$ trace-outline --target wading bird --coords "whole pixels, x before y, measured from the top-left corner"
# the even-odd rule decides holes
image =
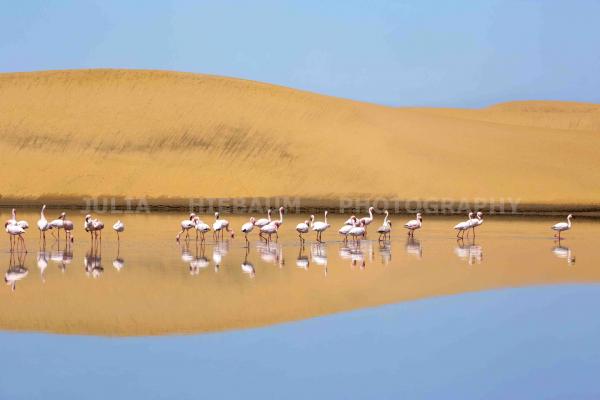
[[[567,222],[561,222],[556,224],[551,227],[551,229],[557,232],[559,232],[553,236],[557,237],[560,241],[561,237],[561,232],[569,230],[572,228],[571,220],[573,217],[570,213],[567,217]]]
[[[305,220],[304,222],[297,224],[296,229],[297,232],[301,242],[303,244],[305,240],[302,235],[308,233],[312,222],[314,221],[314,215],[311,215],[311,219],[309,220]]]
[[[120,241],[120,233],[124,232],[125,228],[125,227],[124,223],[120,220],[118,220],[113,226],[113,230],[117,233],[118,241]]]
[[[37,225],[40,232],[40,240],[44,240],[45,242],[45,232],[50,229],[51,229],[49,222],[46,218],[44,212],[46,208],[46,207],[45,203],[42,207],[40,214],[40,218],[37,222]]]
[[[249,246],[249,243],[247,235],[252,231],[255,225],[255,218],[251,216],[248,222],[243,224],[241,228],[241,232],[244,233],[245,238],[247,247]]]
[[[189,218],[186,220],[182,220],[180,224],[181,230],[176,236],[176,241],[179,241],[180,237],[181,234],[185,232],[186,234],[186,239],[189,238],[189,229],[195,228],[195,224],[194,219],[196,218],[196,214],[194,213],[190,213]]]
[[[468,220],[466,221],[461,222],[454,226],[454,228],[457,232],[457,238],[461,238],[464,236],[464,232],[469,230],[471,228],[470,221],[471,220],[473,216],[473,212],[469,212],[468,216]]]
[[[344,242],[347,242],[349,231],[354,227],[356,222],[357,222],[357,218],[353,215],[346,221],[345,222],[343,226],[338,230],[339,234],[344,236]],[[350,221],[349,225],[348,221]]]
[[[422,226],[422,217],[421,213],[417,213],[416,215],[416,219],[408,221],[404,226],[408,231],[408,235],[412,237],[414,236],[414,231],[421,228]]]
[[[383,236],[383,240],[384,240],[388,239],[391,231],[392,222],[389,219],[389,211],[385,209],[385,216],[383,224],[379,227],[377,231],[379,234],[379,239],[377,240],[381,241]],[[418,216],[420,215],[419,213]]]
[[[223,231],[225,230],[230,234],[231,238],[234,238],[234,232],[229,227],[229,221],[224,219],[220,219],[220,215],[219,212],[215,212],[215,221],[213,224],[213,235],[215,236],[215,240],[218,240],[218,235],[220,231],[221,235],[222,240],[224,235]]]
[[[369,207],[368,211],[370,216],[361,218],[359,221],[365,229],[365,236],[366,234],[366,227],[373,222],[373,215],[374,207]]]
[[[198,234],[199,232],[201,236],[201,241],[204,242],[205,238],[205,233],[209,232],[211,228],[210,227],[210,226],[202,221],[197,217],[195,217],[194,223],[195,221],[196,237],[197,240]]]
[[[326,209],[324,212],[324,221],[319,221],[313,222],[312,229],[312,230],[316,232],[316,238],[317,242],[322,243],[322,233],[330,227],[330,224],[328,224],[327,219],[328,212]]]
[[[254,225],[260,228],[270,223],[271,221],[271,216],[272,210],[269,208],[267,212],[267,218],[263,218],[259,219],[254,222]]]

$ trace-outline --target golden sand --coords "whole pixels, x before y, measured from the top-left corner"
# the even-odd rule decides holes
[[[334,199],[343,196],[386,196],[408,199],[446,198],[456,200],[462,199],[512,197],[524,203],[555,204],[597,204],[600,197],[598,158],[600,151],[600,105],[561,102],[519,102],[503,104],[479,110],[395,108],[330,97],[257,82],[188,73],[128,70],[78,70],[45,72],[0,74],[0,194],[3,199],[57,198],[80,203],[81,196],[147,196],[151,198],[178,199],[193,197],[303,196],[307,198]]]

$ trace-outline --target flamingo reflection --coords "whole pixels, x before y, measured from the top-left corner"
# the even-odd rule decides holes
[[[415,237],[409,236],[406,242],[405,247],[406,253],[415,257],[418,259],[422,259],[423,252],[422,250],[422,246],[420,240],[413,238]]]
[[[8,270],[6,271],[4,279],[6,284],[11,287],[12,291],[16,291],[16,283],[21,280],[25,278],[28,274],[28,270],[25,266],[26,253],[18,253],[16,254],[11,252],[10,257]]]
[[[561,244],[561,240],[559,240],[554,242],[558,245],[555,245],[552,249],[552,251],[557,258],[564,259],[566,260],[569,266],[573,266],[575,263],[575,258],[572,254],[572,252],[570,248]]]
[[[206,246],[203,240],[200,243],[196,242],[195,245],[195,253],[193,259],[189,263],[189,269],[190,275],[197,275],[202,270],[208,267],[210,263],[208,259],[205,255],[205,248]]]
[[[262,261],[272,264],[276,265],[281,269],[285,263],[283,252],[283,247],[279,244],[271,242],[256,242],[256,249],[259,254]]]
[[[472,242],[465,245],[464,239],[460,238],[457,241],[457,247],[455,247],[454,252],[459,258],[465,261],[470,265],[472,265],[476,263],[479,264],[482,262],[483,256],[483,251],[482,246],[475,244],[474,239]]]
[[[379,249],[378,247],[380,258],[381,256],[381,262],[384,266],[390,263],[392,259],[391,248],[391,243],[388,241],[379,241]]]
[[[305,242],[301,241],[302,245],[299,248],[299,253],[296,259],[296,266],[301,269],[308,270],[310,263],[309,258],[304,253],[305,248],[303,244]]]
[[[327,277],[328,269],[327,244],[325,243],[317,242],[312,244],[311,249],[311,261],[316,265],[324,267],[324,273]]]
[[[256,275],[255,269],[253,264],[252,263],[248,261],[249,248],[247,246],[246,248],[244,260],[241,265],[241,269],[244,274],[248,274],[249,278],[254,278]]]

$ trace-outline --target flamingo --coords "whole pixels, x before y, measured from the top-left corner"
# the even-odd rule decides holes
[[[279,209],[280,219],[278,220],[272,221],[271,220],[270,225],[277,225],[277,230],[275,231],[276,239],[278,239],[278,231],[279,227],[283,224],[283,221],[284,207],[280,207]]]
[[[475,228],[483,224],[483,217],[482,219],[483,213],[480,211],[479,210],[476,214],[476,218],[470,219],[470,223],[472,228],[473,233],[473,237],[475,237]]]
[[[16,209],[13,208],[11,213],[13,217],[5,222],[9,224],[14,224],[19,226],[23,229],[25,230],[29,228],[29,226],[28,222],[24,220],[18,221],[16,218]]]
[[[40,240],[44,240],[45,242],[45,232],[51,228],[49,222],[46,218],[44,214],[45,208],[46,210],[46,206],[45,203],[42,207],[40,214],[40,218],[37,222],[37,225],[40,232]]]
[[[125,228],[125,227],[124,223],[120,220],[119,220],[112,226],[113,230],[117,233],[118,241],[120,241],[120,233],[124,232]]]
[[[330,227],[330,225],[327,221],[328,210],[324,210],[324,221],[321,221],[313,222],[312,226],[312,230],[316,232],[317,238],[316,240],[320,243],[322,243],[321,236],[322,238],[322,233]]]
[[[24,239],[22,236],[25,232],[25,229],[16,223],[12,223],[6,222],[5,225],[5,230],[10,236],[10,251],[13,252],[14,250],[14,240],[18,238],[17,249],[18,247],[18,243],[22,244],[26,254],[27,250]]]
[[[260,228],[260,235],[263,239],[264,238],[263,234],[267,234],[269,239],[265,239],[265,241],[270,242],[271,240],[272,234],[277,234],[278,228],[279,228],[278,221],[273,221],[273,222],[266,225]]]
[[[567,222],[561,222],[556,224],[551,227],[551,229],[559,233],[555,234],[554,237],[558,237],[559,241],[561,238],[561,232],[564,231],[570,230],[572,226],[571,221],[572,217],[573,218],[572,214],[567,215]]]
[[[215,237],[218,241],[218,234],[220,231],[221,235],[221,239],[223,239],[223,230],[226,230],[231,236],[231,238],[234,238],[234,232],[229,227],[229,221],[224,219],[220,219],[219,216],[219,212],[215,212],[215,221],[213,224],[213,229],[214,231]]]
[[[49,223],[52,229],[57,229],[58,231],[58,237],[60,240],[60,229],[64,229],[64,218],[66,217],[66,213],[62,212],[57,219],[53,220]],[[55,235],[52,232],[53,236]]]
[[[379,227],[377,231],[379,234],[379,241],[381,241],[381,237],[383,236],[383,240],[387,240],[385,239],[390,235],[392,223],[389,219],[389,211],[385,209],[385,216],[383,224]]]
[[[272,210],[269,208],[267,212],[267,214],[268,218],[263,218],[259,219],[254,222],[254,225],[260,228],[270,223],[271,221],[271,214]]]
[[[422,217],[421,213],[417,213],[416,215],[416,219],[408,221],[404,226],[408,231],[408,235],[412,237],[414,237],[414,231],[421,228],[422,226]]]
[[[205,241],[205,233],[209,232],[211,228],[210,227],[210,226],[202,221],[197,217],[195,219],[196,239],[199,231],[201,235],[201,241]]]
[[[194,219],[196,218],[196,214],[194,213],[190,213],[189,218],[186,220],[182,220],[180,224],[181,228],[181,230],[176,236],[176,241],[178,242],[180,238],[180,235],[185,231],[186,235],[186,239],[189,238],[189,229],[191,229],[195,227]]]
[[[93,239],[98,238],[98,234],[101,242],[101,232],[104,227],[104,226],[103,222],[102,222],[97,219],[92,219],[92,217],[89,213],[85,217],[84,228],[86,232],[90,232],[90,237]]]
[[[344,242],[347,242],[348,235],[350,231],[354,226],[354,225],[357,220],[357,219],[354,215],[350,217],[338,231],[340,235],[344,235]],[[350,224],[347,224],[348,221],[350,221]]]
[[[362,236],[364,239],[365,233],[366,235],[366,230],[364,221],[360,220],[358,224],[357,224],[355,220],[352,228],[349,232],[349,235],[352,236],[354,241],[356,241],[358,236]]]
[[[302,236],[302,234],[304,234],[308,233],[312,222],[314,221],[314,215],[311,215],[310,220],[305,220],[304,222],[297,224],[296,229],[302,244],[305,240]]]
[[[359,220],[359,223],[362,223],[365,228],[365,235],[366,233],[366,226],[367,226],[372,223],[373,219],[373,215],[374,207],[369,207],[368,211],[369,213],[369,217],[364,217]]]
[[[250,217],[249,222],[246,223],[242,225],[241,230],[244,233],[247,246],[249,246],[249,242],[247,236],[253,229],[255,225],[255,221],[256,222],[254,217]]]
[[[356,217],[355,215],[351,215],[351,217],[347,219],[344,223],[344,225],[347,225],[352,226],[353,224],[353,220],[357,218]]]
[[[461,238],[464,236],[464,232],[469,230],[471,227],[470,221],[473,217],[473,212],[469,212],[468,216],[468,220],[466,221],[461,222],[454,226],[454,229],[457,230],[457,238]],[[462,235],[459,234],[462,232]]]

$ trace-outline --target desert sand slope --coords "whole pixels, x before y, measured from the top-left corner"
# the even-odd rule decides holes
[[[409,199],[438,198],[460,199],[514,197],[524,202],[554,204],[596,204],[600,198],[598,158],[600,151],[599,105],[555,102],[528,102],[504,104],[480,110],[399,109],[329,97],[251,81],[194,74],[154,71],[118,70],[79,70],[46,72],[0,74],[0,193],[4,198],[73,197],[90,195],[145,196],[159,198],[276,196],[285,195],[331,199],[351,195],[370,197],[381,195]]]

